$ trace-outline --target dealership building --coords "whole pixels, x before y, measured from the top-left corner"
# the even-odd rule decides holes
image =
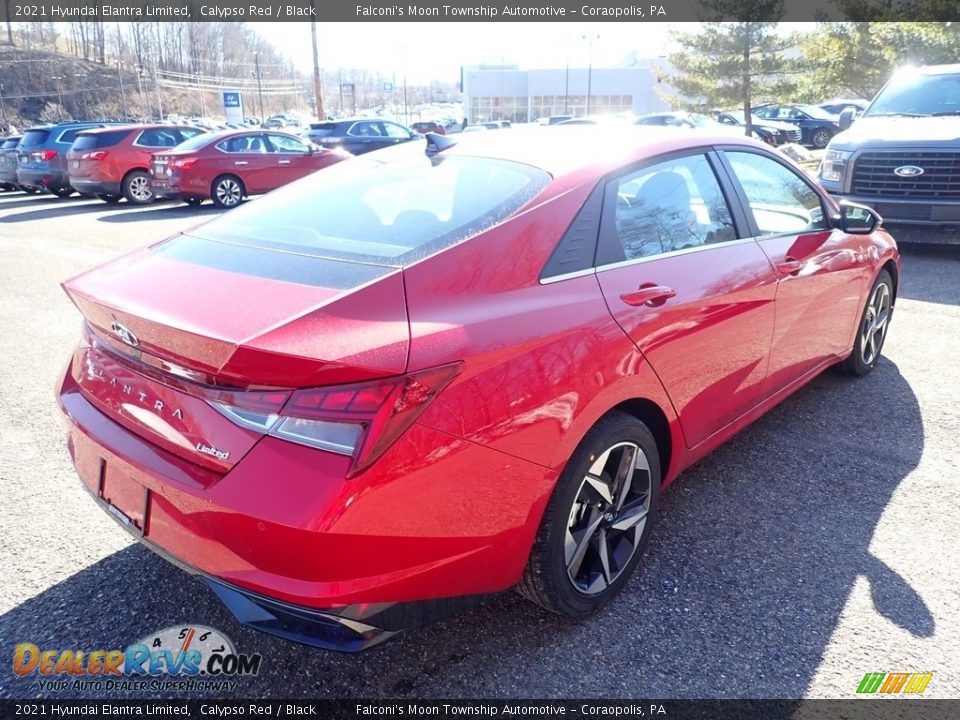
[[[463,68],[463,95],[464,111],[470,123],[494,120],[509,120],[513,122],[531,122],[554,115],[583,116],[627,112],[640,114],[671,109],[657,93],[658,73],[654,60],[636,60],[627,66],[608,68],[572,68],[521,70],[515,66],[485,65]]]

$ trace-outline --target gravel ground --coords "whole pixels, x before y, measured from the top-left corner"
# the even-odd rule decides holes
[[[45,648],[116,648],[168,626],[191,621],[219,628],[243,651],[264,655],[262,674],[239,683],[236,695],[266,697],[786,697],[850,697],[866,671],[934,672],[926,696],[960,697],[960,536],[955,530],[960,511],[960,419],[960,248],[905,249],[904,282],[884,356],[873,375],[858,381],[827,373],[680,477],[665,497],[642,572],[608,609],[576,623],[548,615],[512,594],[359,656],[332,654],[292,644],[242,628],[203,585],[133,543],[83,492],[68,459],[52,388],[78,337],[79,316],[57,283],[118,253],[214,216],[216,211],[164,205],[145,208],[109,207],[97,201],[4,194],[0,196],[0,347],[0,577],[0,696],[36,697],[36,678],[16,678],[9,663],[14,643],[31,642]]]

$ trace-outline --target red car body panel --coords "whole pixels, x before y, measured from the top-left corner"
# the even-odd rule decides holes
[[[227,174],[237,177],[242,181],[247,194],[252,195],[266,193],[351,156],[342,150],[318,149],[310,154],[290,153],[275,151],[266,138],[270,136],[286,137],[301,142],[296,136],[274,130],[254,130],[246,129],[211,134],[208,142],[198,147],[180,148],[154,153],[150,166],[150,188],[160,197],[209,199],[212,195],[212,185],[217,178]],[[224,152],[217,148],[222,142],[241,137],[255,138],[264,151],[236,152]]]
[[[507,219],[460,243],[402,267],[370,266],[371,277],[337,287],[279,280],[176,259],[176,243],[210,243],[200,230],[120,258],[63,284],[92,329],[92,339],[77,350],[59,389],[74,461],[87,490],[127,518],[128,529],[184,566],[257,595],[305,608],[332,609],[483,594],[508,589],[521,577],[546,504],[564,464],[596,421],[616,406],[640,414],[657,436],[663,471],[662,485],[851,350],[868,289],[883,266],[899,278],[899,254],[885,231],[855,236],[836,229],[730,242],[542,282],[539,275],[598,182],[616,169],[692,146],[691,135],[649,133],[641,141],[548,154],[555,142],[479,140],[448,151],[518,160],[550,169],[553,179],[537,197]],[[351,458],[236,425],[207,402],[214,396],[262,392],[279,412],[300,389],[393,378],[455,363],[458,373],[371,466],[351,476]],[[630,306],[619,297],[651,284],[669,286],[677,293],[663,305]],[[761,146],[724,137],[702,139],[703,148]],[[115,339],[118,325],[137,334],[136,349]],[[321,260],[316,272],[343,271],[336,260]],[[824,209],[833,216],[838,206],[824,195]],[[783,271],[797,259],[797,272]]]

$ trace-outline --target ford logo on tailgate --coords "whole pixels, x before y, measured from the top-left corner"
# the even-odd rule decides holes
[[[925,173],[924,169],[918,166],[906,165],[897,167],[892,172],[899,177],[908,178],[917,177]]]

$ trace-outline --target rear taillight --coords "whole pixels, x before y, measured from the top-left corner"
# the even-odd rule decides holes
[[[102,151],[97,151],[85,153],[80,158],[94,161],[99,161],[105,159],[109,153],[106,151]]]
[[[168,162],[168,169],[187,169],[191,167],[196,163],[197,159],[195,158],[189,158],[187,159],[182,159],[172,160]]]
[[[460,372],[461,364],[457,363],[381,380],[357,384],[295,390],[278,413],[234,406],[230,401],[211,401],[212,405],[237,424],[292,442],[348,456],[354,459],[347,477],[356,475],[376,461],[409,427],[446,385]]]
[[[47,161],[52,160],[59,153],[55,150],[49,150],[44,150],[37,153],[42,161]]]

